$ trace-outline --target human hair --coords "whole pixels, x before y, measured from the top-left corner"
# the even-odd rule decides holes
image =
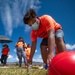
[[[6,44],[4,44],[3,47],[10,47]]]
[[[27,46],[30,46],[30,44],[27,44]]]
[[[24,43],[24,41],[23,37],[19,37],[19,41],[17,42],[19,42],[21,38],[23,43]]]
[[[20,37],[19,36],[19,40],[24,38]]]
[[[33,18],[36,18],[37,16],[35,10],[30,8],[24,16],[23,21],[25,24],[28,24],[28,21]]]

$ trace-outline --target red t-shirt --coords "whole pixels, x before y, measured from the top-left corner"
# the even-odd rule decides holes
[[[4,55],[8,55],[9,49],[8,47],[4,48],[3,47],[2,54]]]
[[[51,16],[47,15],[42,15],[44,16],[39,17],[40,22],[39,29],[37,30],[32,30],[31,33],[31,40],[33,41],[37,40],[37,37],[42,38],[47,38],[48,36],[47,32],[52,29],[54,28],[55,31],[59,29],[60,28],[62,28],[61,25],[56,22]]]

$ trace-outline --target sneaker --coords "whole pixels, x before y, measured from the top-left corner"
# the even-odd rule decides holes
[[[43,67],[46,69],[48,69],[48,65],[47,64]]]
[[[29,64],[28,69],[31,69],[32,67],[32,65],[30,65]]]
[[[21,67],[21,64],[19,64],[19,67]]]

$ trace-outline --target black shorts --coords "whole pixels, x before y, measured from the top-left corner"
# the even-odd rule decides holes
[[[40,46],[48,46],[48,38],[43,38],[41,43]]]
[[[62,38],[64,41],[64,37],[63,39],[64,35],[63,30],[62,29],[58,29],[55,33],[55,38]],[[41,43],[40,46],[48,46],[48,38],[43,38]]]

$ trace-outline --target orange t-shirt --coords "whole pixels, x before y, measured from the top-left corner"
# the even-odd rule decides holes
[[[60,28],[62,28],[61,25],[56,22],[51,16],[47,15],[42,15],[44,16],[39,17],[40,22],[39,29],[37,30],[32,30],[31,33],[31,40],[33,41],[37,40],[37,37],[42,38],[47,38],[48,36],[47,32],[52,29],[54,28],[55,31]]]
[[[17,44],[17,47],[19,47],[23,48],[24,47],[24,43],[22,42],[17,42],[16,46]]]
[[[32,48],[28,48],[26,49],[25,50],[27,59],[29,59],[30,55],[30,49]]]

